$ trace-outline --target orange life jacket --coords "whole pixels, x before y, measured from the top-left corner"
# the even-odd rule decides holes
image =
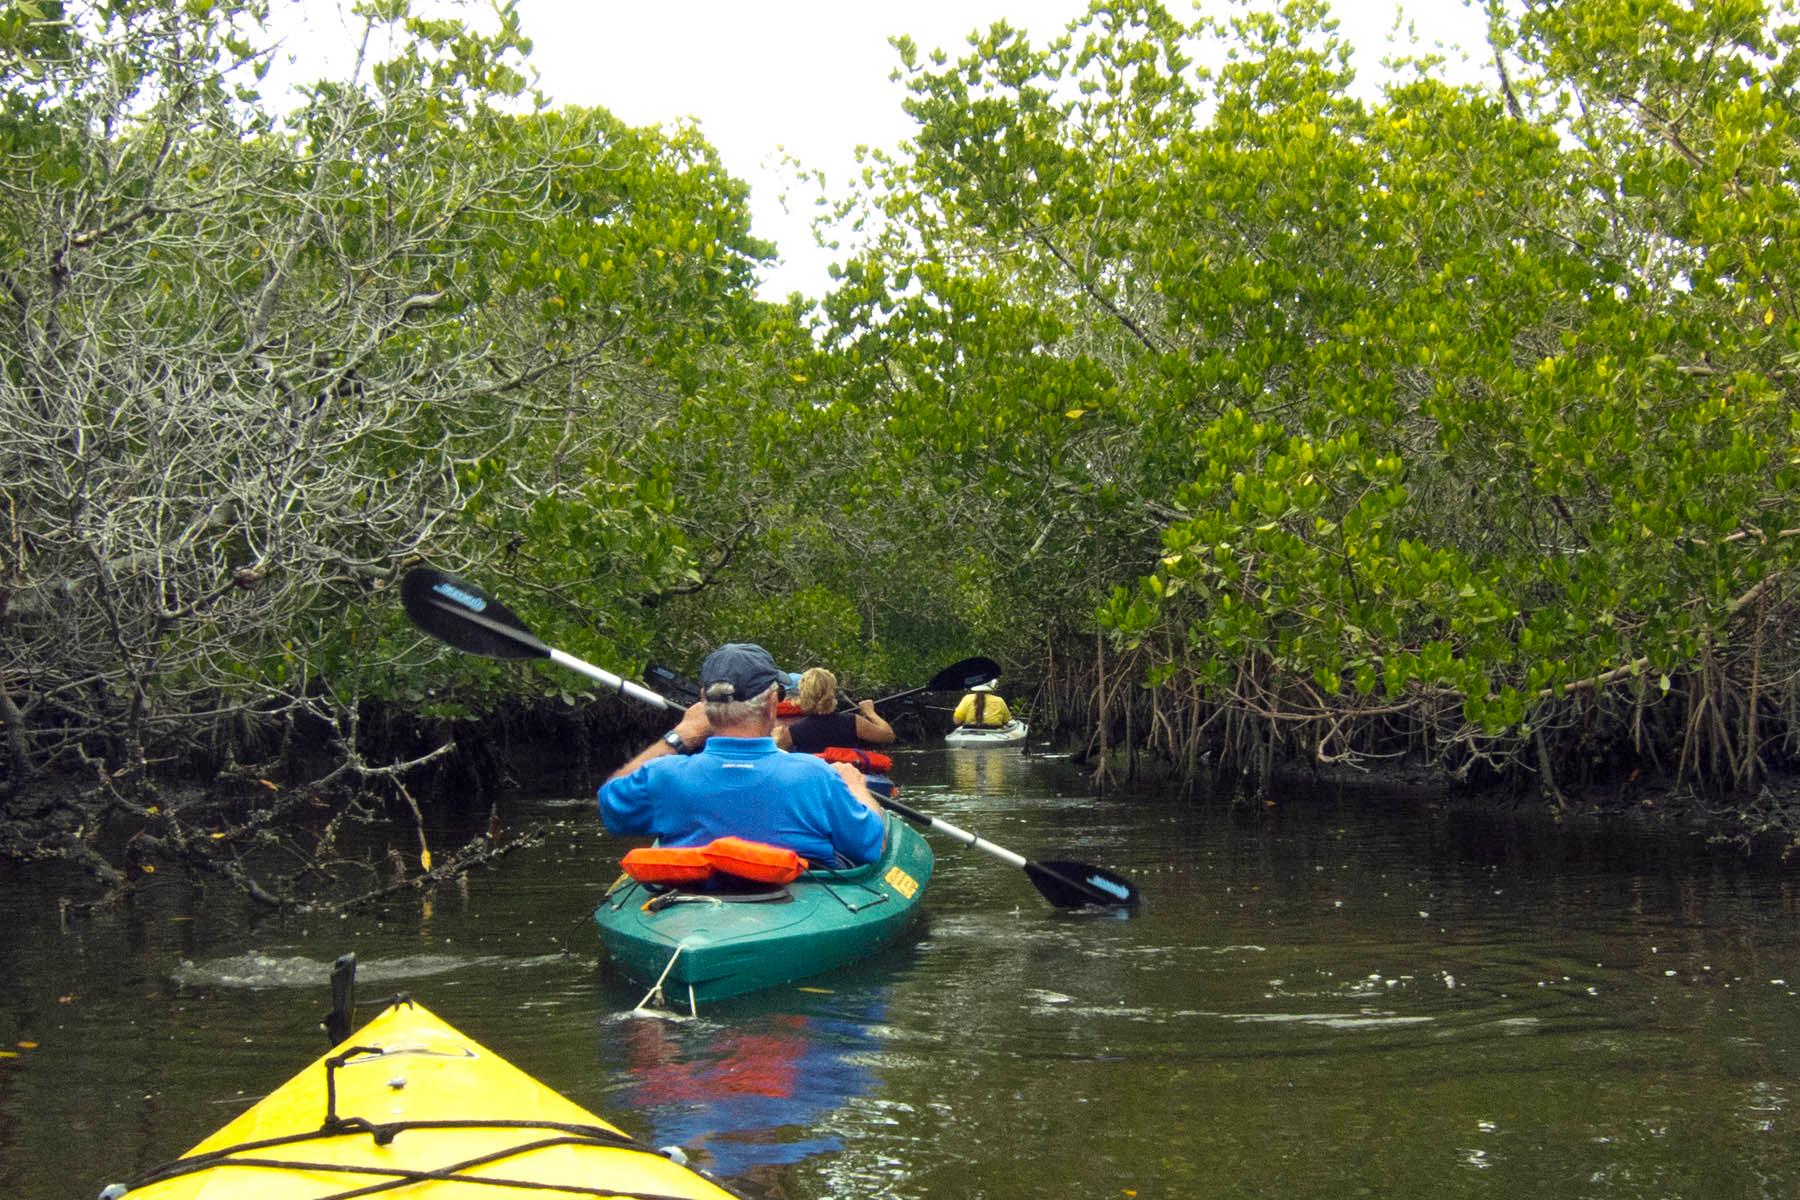
[[[799,718],[807,715],[804,709],[795,700],[783,699],[778,701],[777,718]]]
[[[701,847],[639,847],[627,853],[621,862],[625,872],[639,882],[669,885],[702,883],[716,871],[757,882],[784,884],[792,881],[809,866],[807,860],[791,850],[728,835]]]
[[[703,849],[704,858],[717,870],[753,881],[777,884],[791,882],[809,866],[808,861],[792,850],[731,836],[716,839]]]
[[[622,866],[625,872],[633,878],[644,883],[673,885],[702,882],[712,875],[714,867],[704,857],[704,848],[648,846],[633,849],[623,857]]]
[[[886,774],[892,769],[892,761],[890,757],[882,753],[847,747],[828,747],[816,755],[825,761],[832,763],[848,763],[855,766],[865,774]]]

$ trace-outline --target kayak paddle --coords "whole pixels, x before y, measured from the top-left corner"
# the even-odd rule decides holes
[[[1090,864],[1065,860],[1030,860],[946,821],[920,812],[896,800],[877,796],[881,804],[914,824],[934,829],[1024,871],[1045,898],[1057,907],[1072,908],[1094,905],[1117,907],[1135,907],[1141,898],[1137,888],[1123,877]]]
[[[873,702],[877,707],[901,699],[924,692],[960,690],[996,679],[1001,673],[999,664],[988,658],[976,656],[961,660],[943,669],[924,685],[877,699]]]
[[[486,657],[502,659],[546,658],[634,698],[660,708],[674,707],[663,696],[543,643],[504,605],[474,584],[426,566],[409,569],[402,582],[402,602],[408,616],[420,629],[458,649]]]
[[[478,586],[429,567],[409,569],[402,583],[402,603],[410,619],[425,632],[458,649],[491,658],[508,659],[546,658],[659,709],[683,708],[655,692],[542,643],[515,614]],[[1061,909],[1088,906],[1135,907],[1141,898],[1135,886],[1118,875],[1093,865],[1063,860],[1033,861],[942,820],[925,815],[889,797],[874,797],[884,807],[913,823],[934,829],[1023,870],[1047,901]],[[995,678],[999,669],[989,659],[966,659],[939,673],[927,685],[901,695],[930,690],[945,690]]]
[[[1000,666],[991,659],[977,656],[960,660],[941,670],[926,684],[871,701],[878,707],[892,701],[931,691],[961,690],[997,678],[1000,673]],[[692,680],[661,664],[652,663],[645,668],[644,679],[664,696],[689,703],[699,699],[699,689]],[[840,693],[842,708],[855,708],[857,701],[846,693]]]
[[[667,667],[656,663],[645,666],[644,680],[666,697],[689,704],[701,699],[698,687],[691,680]]]

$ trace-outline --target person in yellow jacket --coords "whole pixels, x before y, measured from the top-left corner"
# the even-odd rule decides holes
[[[1006,702],[994,691],[993,680],[975,686],[961,698],[953,713],[953,722],[958,727],[969,725],[996,727],[1006,725],[1013,719]]]

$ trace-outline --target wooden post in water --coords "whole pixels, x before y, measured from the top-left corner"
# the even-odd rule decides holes
[[[331,974],[332,1006],[326,1021],[326,1030],[332,1046],[336,1046],[348,1038],[355,1025],[355,983],[356,955],[352,952],[340,956],[334,963]]]

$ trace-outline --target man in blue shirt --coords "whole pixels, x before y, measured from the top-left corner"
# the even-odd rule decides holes
[[[717,648],[702,664],[699,681],[703,699],[686,709],[676,727],[620,767],[597,792],[604,827],[616,835],[650,835],[666,846],[700,846],[727,834],[794,850],[815,867],[863,864],[879,858],[885,840],[886,817],[855,767],[779,750],[772,736],[782,695],[781,676],[767,652],[754,643],[730,643]]]

